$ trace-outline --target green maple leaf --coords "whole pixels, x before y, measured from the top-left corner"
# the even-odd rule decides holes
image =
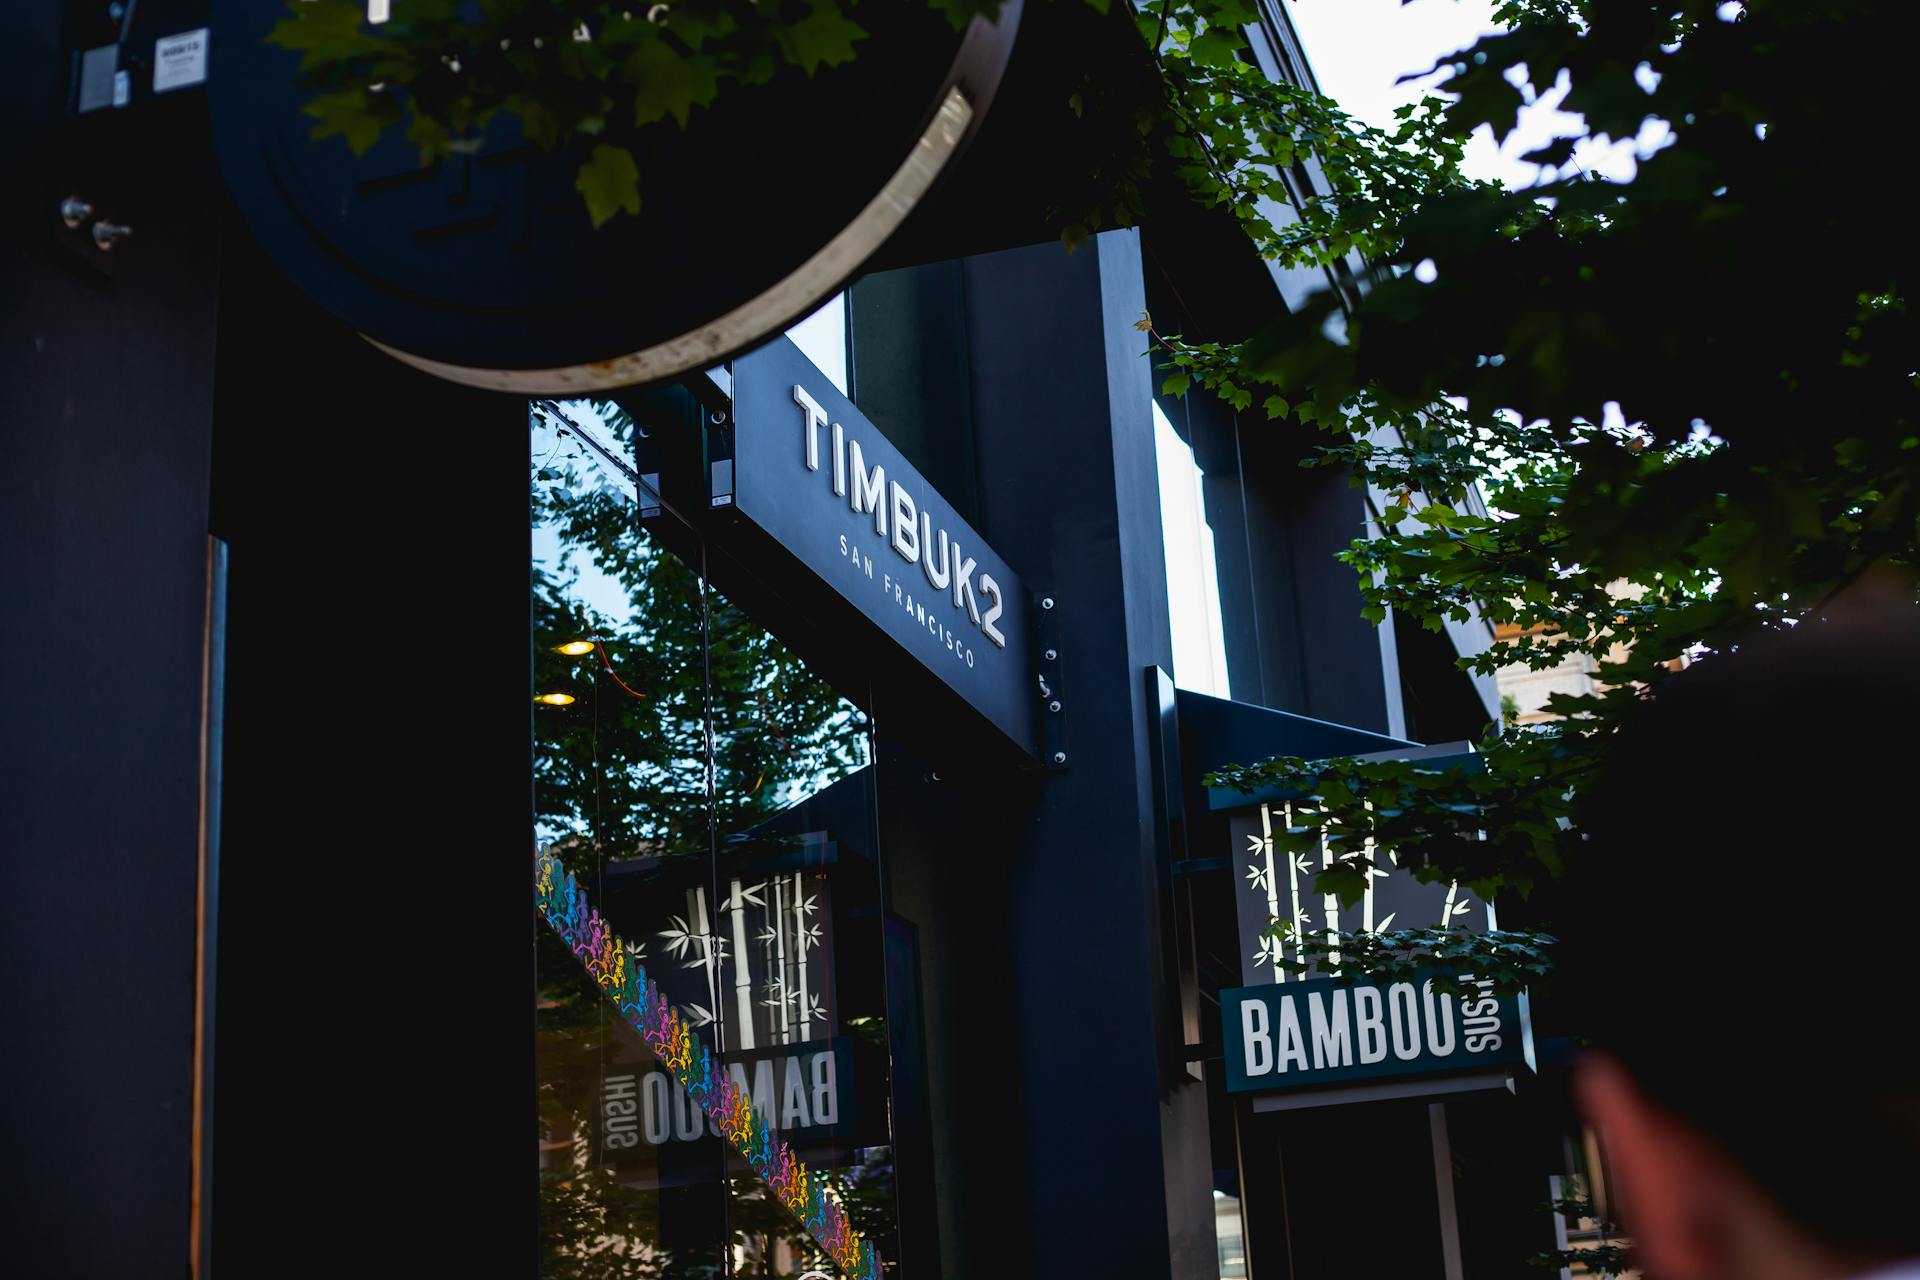
[[[421,112],[417,108],[406,130],[406,138],[420,149],[423,164],[448,152],[452,139],[444,123]]]
[[[1215,67],[1227,67],[1234,63],[1242,42],[1239,33],[1232,28],[1210,27],[1191,42],[1188,55],[1201,65]]]
[[[866,38],[868,32],[842,14],[833,0],[814,0],[808,16],[793,24],[780,34],[781,43],[791,61],[811,77],[821,65],[839,66],[855,58],[855,42]]]
[[[362,155],[376,143],[384,127],[396,114],[386,103],[372,101],[364,90],[350,89],[316,96],[304,106],[303,111],[317,120],[312,136],[316,141],[335,135],[343,136],[355,155]]]
[[[703,56],[679,54],[663,40],[655,39],[639,44],[625,59],[623,69],[635,86],[635,125],[645,125],[672,116],[681,127],[685,128],[692,107],[710,105],[719,90],[712,59]]]
[[[393,42],[373,36],[362,28],[365,12],[363,6],[348,0],[318,0],[298,5],[271,30],[264,42],[301,53],[301,69],[305,71],[354,57],[382,54],[403,55],[403,51]]]
[[[575,187],[585,199],[593,225],[596,229],[620,212],[637,215],[641,208],[637,169],[631,150],[600,143],[594,149],[589,160],[582,164],[576,178]]]

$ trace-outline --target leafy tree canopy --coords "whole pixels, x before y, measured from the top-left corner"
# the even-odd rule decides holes
[[[1287,264],[1326,264],[1357,250],[1359,288],[1340,290],[1236,343],[1162,340],[1171,392],[1199,385],[1300,435],[1310,464],[1343,467],[1373,495],[1383,532],[1350,548],[1370,616],[1433,629],[1471,614],[1524,629],[1522,640],[1464,663],[1485,672],[1512,660],[1550,667],[1576,651],[1597,661],[1601,692],[1553,698],[1554,725],[1493,729],[1479,773],[1400,764],[1276,759],[1223,771],[1216,783],[1293,789],[1296,848],[1327,840],[1344,856],[1322,887],[1358,897],[1371,848],[1429,876],[1464,879],[1482,893],[1529,888],[1579,854],[1583,799],[1598,771],[1631,768],[1610,753],[1616,727],[1687,661],[1709,661],[1755,634],[1812,620],[1863,574],[1889,569],[1911,582],[1920,507],[1910,218],[1884,178],[1886,92],[1903,78],[1912,21],[1896,3],[1513,2],[1501,10],[1511,28],[1447,59],[1441,99],[1403,109],[1393,132],[1361,126],[1318,95],[1269,84],[1242,58],[1221,57],[1199,5],[1149,5],[1170,33],[1162,57],[1184,176],[1200,196],[1232,206],[1264,255]],[[1524,106],[1563,76],[1592,135],[1631,139],[1652,118],[1672,131],[1627,183],[1594,179],[1573,162],[1570,138],[1531,153],[1542,180],[1518,191],[1464,178],[1460,144],[1479,127],[1503,138]],[[1303,197],[1278,175],[1308,161],[1326,173],[1325,188]]]
[[[568,866],[584,874],[602,858],[708,856],[714,829],[730,833],[750,827],[818,787],[865,764],[865,719],[794,655],[639,525],[631,501],[610,485],[570,433],[580,429],[559,405],[544,401],[532,410],[544,452],[533,459],[530,496],[533,524],[550,534],[548,563],[535,563],[532,581],[535,680],[537,689],[574,695],[572,705],[538,707],[535,762],[535,818]],[[630,417],[609,401],[570,410],[596,416],[607,434],[625,446],[635,428]],[[589,651],[568,655],[558,647],[570,641],[590,641]],[[581,589],[587,573],[604,585],[598,592]]]

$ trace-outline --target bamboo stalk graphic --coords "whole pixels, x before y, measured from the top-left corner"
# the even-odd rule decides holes
[[[1372,864],[1375,844],[1370,832],[1363,844],[1363,858],[1367,864],[1366,879],[1363,897],[1363,932],[1370,934],[1376,932],[1375,923],[1375,900],[1374,881],[1378,876]],[[1370,813],[1373,807],[1370,802],[1364,802],[1363,807]]]
[[[741,1025],[739,1049],[755,1048],[753,1005],[751,996],[752,982],[746,941],[744,904],[741,898],[741,882],[737,878],[730,881],[729,915],[732,928],[736,971],[735,984],[736,1006]]]
[[[1263,803],[1259,808],[1263,835],[1261,845],[1265,862],[1265,882],[1269,919],[1278,921],[1279,915],[1278,887],[1274,859],[1274,844],[1269,806]],[[1284,942],[1276,937],[1273,941],[1274,979],[1275,983],[1285,981],[1286,973],[1279,963],[1284,953]]]
[[[1304,938],[1304,914],[1301,899],[1299,880],[1299,856],[1290,849],[1286,856],[1289,874],[1292,915],[1292,935],[1296,940],[1296,952]],[[1283,811],[1284,819],[1289,832],[1293,827],[1290,803]]]
[[[790,1001],[791,991],[787,953],[787,924],[784,903],[786,884],[784,876],[775,876],[771,882],[772,896],[771,911],[774,918],[775,936],[774,970],[777,976],[774,989],[781,999],[779,1010],[780,1042],[784,1044],[791,1043],[793,1038],[790,1016]]]
[[[1338,898],[1336,894],[1326,892],[1323,896],[1323,909],[1330,962],[1334,967],[1332,976],[1339,976],[1340,954],[1337,949],[1338,935]],[[1323,827],[1319,839],[1323,871],[1331,867],[1334,858]]]
[[[801,904],[803,900],[803,873],[796,871],[793,876],[793,922],[797,956],[797,979],[800,996],[800,1039],[806,1041],[811,1039],[811,1017],[807,954],[808,946],[805,916]]]

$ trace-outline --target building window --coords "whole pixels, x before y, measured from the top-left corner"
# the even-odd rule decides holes
[[[1202,473],[1190,444],[1183,439],[1159,404],[1152,405],[1161,515],[1176,686],[1222,698],[1231,697],[1214,534],[1207,520]]]
[[[842,394],[851,396],[849,378],[848,318],[847,295],[844,291],[835,295],[820,308],[787,330],[786,334]]]
[[[1244,1235],[1239,1198],[1215,1189],[1213,1195],[1217,1264],[1218,1280],[1246,1280],[1247,1274]]]
[[[662,428],[609,401],[539,401],[530,414],[534,834],[542,865],[571,876],[614,940],[586,957],[550,918],[534,932],[537,1002],[533,1011],[541,1274],[558,1280],[664,1276],[793,1275],[832,1269],[822,1244],[692,1092],[690,1061],[696,1044],[889,1264],[898,1267],[885,938],[868,717],[709,580],[699,531],[635,482],[646,475],[634,444]],[[676,1063],[648,1041],[638,1009],[621,1001],[641,974],[670,1006],[691,1043]]]

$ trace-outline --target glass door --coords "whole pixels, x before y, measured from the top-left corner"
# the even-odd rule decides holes
[[[874,836],[869,717],[711,585],[698,528],[635,463],[634,442],[684,425],[640,420],[608,401],[538,402],[531,407],[530,473],[535,835],[539,1173],[543,1274],[555,1278],[888,1273],[897,1254],[881,853]]]

